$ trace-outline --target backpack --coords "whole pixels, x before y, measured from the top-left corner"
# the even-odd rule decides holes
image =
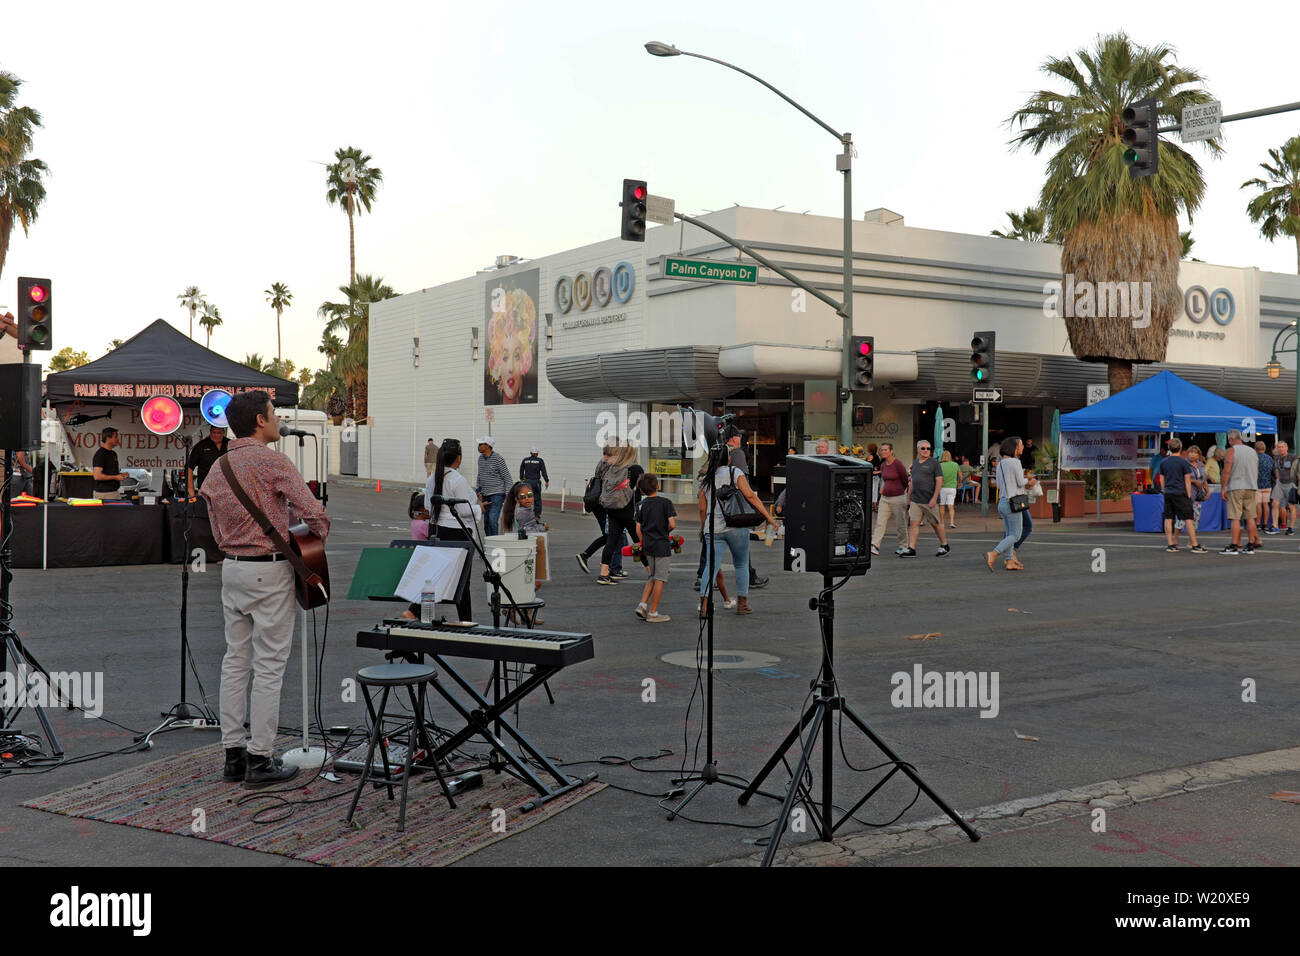
[[[622,467],[610,467],[605,470],[601,479],[601,491],[599,499],[600,505],[611,510],[621,510],[631,503],[633,496],[633,492],[627,466]]]

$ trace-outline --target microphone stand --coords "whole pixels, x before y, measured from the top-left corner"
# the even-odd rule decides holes
[[[327,752],[324,748],[311,746],[309,735],[309,710],[310,700],[308,670],[309,653],[308,642],[308,611],[300,606],[299,623],[302,647],[301,677],[302,683],[302,746],[290,749],[281,754],[281,759],[285,764],[298,767],[315,773],[323,768],[327,759]],[[317,438],[316,451],[316,462],[319,467],[320,461],[320,444]],[[304,434],[297,434],[300,449],[305,447]],[[324,740],[325,727],[320,727],[321,733]],[[314,433],[306,433],[315,439]]]

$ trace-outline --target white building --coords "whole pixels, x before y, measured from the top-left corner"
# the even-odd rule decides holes
[[[369,410],[374,419],[373,467],[377,477],[423,482],[422,450],[427,438],[459,437],[465,449],[465,473],[473,477],[474,439],[489,431],[513,469],[535,444],[547,462],[554,496],[565,479],[570,496],[579,494],[616,422],[632,424],[636,413],[669,412],[674,401],[741,414],[760,443],[749,447],[760,490],[789,443],[835,434],[834,397],[839,373],[841,320],[830,308],[761,266],[756,285],[664,278],[663,257],[678,255],[729,262],[752,261],[697,227],[651,228],[643,244],[613,239],[527,261],[501,259],[501,268],[371,305]],[[990,414],[991,429],[1042,439],[1055,407],[1065,412],[1085,405],[1086,384],[1106,382],[1106,367],[1073,359],[1062,318],[1045,315],[1046,284],[1061,280],[1058,246],[906,227],[898,214],[876,209],[854,224],[854,333],[876,336],[876,388],[853,398],[874,408],[874,421],[854,434],[863,444],[888,438],[909,461],[914,436],[932,434],[936,401],[948,418],[970,400],[969,343],[973,330],[997,331],[997,379],[1007,403]],[[1179,278],[1187,307],[1174,325],[1165,364],[1138,366],[1139,380],[1164,368],[1227,397],[1279,415],[1288,434],[1295,415],[1294,352],[1286,353],[1281,379],[1269,379],[1264,369],[1274,336],[1300,315],[1300,277],[1184,261]],[[842,291],[841,219],[735,207],[702,218],[838,299]],[[529,398],[535,378],[535,403],[500,404],[502,388],[484,383],[492,349],[488,324],[494,301],[503,318],[514,302],[509,289],[536,282],[536,366],[506,393]],[[660,449],[643,451],[643,463],[663,473],[675,469],[667,438],[637,435]],[[958,426],[956,450],[978,456],[978,426]],[[419,365],[414,367],[413,340],[419,337]]]

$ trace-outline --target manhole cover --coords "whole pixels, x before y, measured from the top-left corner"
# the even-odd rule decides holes
[[[714,650],[714,669],[758,669],[775,666],[780,663],[780,658],[770,654],[741,650]],[[697,653],[694,649],[671,652],[661,655],[660,659],[665,663],[690,669],[695,669],[697,665]],[[701,663],[706,659],[701,655]]]

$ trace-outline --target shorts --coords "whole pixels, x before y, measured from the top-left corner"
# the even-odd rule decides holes
[[[1290,499],[1290,490],[1295,486],[1291,484],[1284,485],[1278,484],[1273,487],[1271,494],[1271,501],[1287,503]]]
[[[936,509],[927,503],[923,503],[912,501],[909,505],[909,520],[918,522],[928,522],[937,525],[941,525],[941,521]]]
[[[955,487],[942,487],[939,492],[939,507],[955,505],[957,490]]]
[[[1258,489],[1257,494],[1257,505],[1267,505],[1270,499],[1271,492],[1271,488],[1266,489]]]
[[[644,560],[649,571],[649,575],[651,579],[663,582],[667,582],[670,570],[670,556],[646,556]]]
[[[1257,493],[1249,489],[1233,489],[1225,492],[1227,516],[1229,520],[1240,520],[1244,518],[1254,519]]]
[[[1195,517],[1193,503],[1191,499],[1184,495],[1164,494],[1164,509],[1163,516],[1165,520],[1178,519],[1184,521],[1193,521]]]

